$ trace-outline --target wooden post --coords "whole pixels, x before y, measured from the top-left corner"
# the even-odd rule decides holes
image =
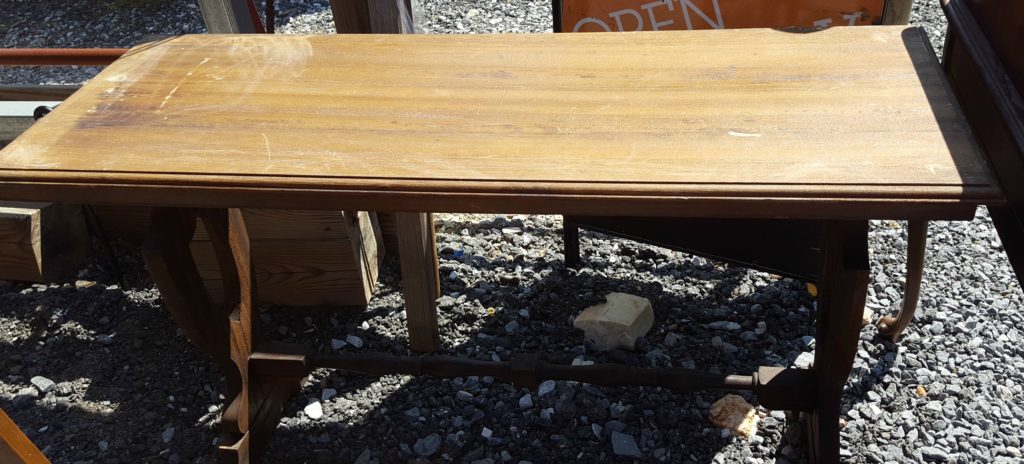
[[[250,14],[247,0],[198,0],[198,1],[208,33],[257,33]]]
[[[841,413],[841,399],[844,386],[851,372],[857,348],[869,278],[867,240],[867,221],[830,221],[825,224],[825,252],[820,291],[818,299],[816,346],[813,370],[817,384],[814,412],[810,415],[809,440],[811,448],[811,462],[826,463],[838,463],[840,448],[839,420]]]
[[[882,20],[882,24],[889,25],[904,25],[908,23],[910,17],[913,0],[886,0]]]
[[[436,311],[436,300],[439,295],[439,281],[435,240],[432,215],[420,213],[396,213],[395,217],[398,231],[399,249],[404,294],[406,302],[407,323],[411,350],[419,352],[432,352],[439,348],[440,342]]]
[[[403,0],[331,0],[331,7],[337,33],[361,33],[392,34],[415,33],[412,18],[410,4]]]

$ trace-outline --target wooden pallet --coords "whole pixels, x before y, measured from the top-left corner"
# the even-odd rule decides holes
[[[78,269],[91,254],[92,248],[80,205],[26,202],[0,202],[0,279],[31,282],[44,282],[56,280]]]
[[[378,266],[385,250],[375,215],[365,212],[312,211],[265,209],[245,209],[244,213],[253,243],[255,277],[259,285],[259,300],[264,303],[298,306],[331,306],[360,307],[366,305],[377,282]],[[123,207],[95,206],[100,222],[108,235],[138,244],[144,239],[149,222],[150,209],[142,207]],[[200,222],[192,243],[192,252],[200,273],[215,299],[220,300],[222,289],[218,265],[206,232]]]

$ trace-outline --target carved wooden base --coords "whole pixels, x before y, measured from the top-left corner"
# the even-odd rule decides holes
[[[264,341],[254,322],[255,287],[249,240],[240,210],[159,208],[154,210],[151,230],[143,249],[148,267],[163,296],[165,306],[191,342],[214,358],[227,378],[227,403],[221,421],[223,436],[216,452],[223,463],[245,463],[256,461],[278,421],[283,406],[313,367],[329,367],[379,374],[391,372],[448,376],[474,375],[475,371],[523,385],[535,385],[540,378],[573,379],[611,385],[657,385],[682,391],[710,388],[751,389],[770,407],[810,411],[809,430],[812,461],[824,463],[838,462],[840,397],[854,360],[868,280],[867,222],[818,222],[823,252],[817,324],[817,349],[814,369],[807,371],[765,368],[750,376],[725,376],[666,370],[639,370],[623,366],[566,367],[540,362],[530,356],[520,356],[510,363],[491,363],[436,357],[432,359],[397,358],[378,354],[311,356],[309,347]],[[218,258],[226,295],[224,305],[214,305],[199,276],[189,250],[197,219],[202,219]],[[415,232],[415,244],[402,248],[402,257],[423,267],[418,273],[403,266],[403,274],[423,276],[421,286],[410,290],[423,299],[436,296],[436,258],[426,252],[431,226],[419,216],[410,214],[406,230]],[[430,349],[436,340],[436,327],[424,323],[418,333],[422,348]]]
[[[217,453],[221,461],[228,463],[247,463],[256,458],[278,421],[282,408],[289,397],[297,391],[306,374],[263,380],[250,371],[250,358],[262,337],[254,327],[253,304],[256,300],[249,239],[241,212],[237,209],[208,209],[156,208],[153,212],[150,231],[143,248],[147,266],[164,299],[164,305],[192,343],[215,359],[227,379],[225,398],[229,399],[222,416],[221,425],[223,433]],[[189,244],[195,230],[197,218],[201,218],[212,242],[220,265],[225,295],[223,305],[214,304],[202,282],[191,255]]]

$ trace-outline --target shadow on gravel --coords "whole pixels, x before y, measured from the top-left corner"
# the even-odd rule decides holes
[[[213,437],[212,420],[218,415],[208,413],[207,405],[218,404],[222,381],[209,359],[195,351],[176,331],[172,321],[157,303],[157,294],[148,281],[134,281],[131,289],[123,290],[112,284],[112,279],[101,277],[95,287],[78,289],[72,281],[53,286],[10,286],[0,292],[0,373],[0,405],[53,462],[85,462],[106,457],[117,462],[143,462],[157,458],[200,456],[209,453]],[[47,394],[39,394],[29,381],[36,376],[43,376],[55,384]],[[170,445],[163,442],[162,432],[174,427]],[[136,259],[132,270],[134,275],[145,276]]]
[[[444,353],[478,359],[509,359],[513,352],[541,352],[548,362],[570,363],[575,359],[652,367],[679,366],[721,372],[751,373],[758,365],[789,365],[804,348],[799,338],[811,332],[810,297],[801,282],[767,276],[617,239],[584,232],[585,269],[564,269],[559,247],[530,247],[526,257],[485,256],[441,246],[440,259],[444,279],[439,311]],[[289,402],[267,452],[267,462],[356,462],[414,462],[427,437],[438,434],[439,448],[420,462],[493,462],[635,461],[614,454],[611,434],[618,431],[635,439],[644,462],[742,462],[748,457],[788,462],[785,455],[799,455],[803,439],[797,425],[771,415],[762,420],[757,446],[723,435],[707,419],[708,407],[726,392],[675,393],[655,388],[606,388],[563,382],[544,395],[480,378],[453,379],[369,377],[322,370],[314,372],[300,394]],[[76,289],[72,280],[61,286],[0,289],[0,367],[5,376],[0,383],[0,405],[55,462],[89,461],[169,462],[212,462],[222,379],[211,361],[188,344],[174,328],[136,255],[127,252],[126,274],[135,278],[128,290],[117,289],[105,276],[86,277],[101,282],[92,288]],[[376,295],[367,312],[312,313],[265,307],[259,316],[270,339],[311,344],[326,353],[333,338],[362,337],[364,349],[408,354],[397,262],[391,259],[383,269]],[[570,324],[578,312],[614,290],[649,297],[657,314],[654,327],[633,351],[592,351]],[[36,374],[55,381],[54,391],[36,398],[19,394]],[[312,421],[301,411],[310,399],[322,397],[324,388],[336,390],[333,397],[323,402],[324,418]],[[707,323],[725,320],[738,322],[740,330],[710,330]],[[525,230],[536,235],[553,231]]]
[[[442,247],[440,254],[443,285],[439,313],[443,342],[442,353],[484,360],[508,360],[514,352],[540,352],[545,361],[569,364],[575,359],[650,367],[680,366],[719,372],[751,373],[760,365],[789,365],[802,350],[800,338],[811,333],[811,300],[801,281],[771,279],[755,287],[747,270],[666,255],[671,252],[615,239],[623,256],[635,256],[636,273],[597,270],[608,264],[596,256],[580,271],[563,268],[560,253],[545,258],[521,259],[467,255]],[[268,449],[269,461],[351,462],[363,455],[383,463],[417,460],[416,442],[438,434],[439,449],[421,462],[496,462],[635,461],[614,454],[610,436],[613,431],[632,435],[642,452],[640,460],[652,462],[741,462],[746,458],[771,458],[788,463],[781,450],[798,457],[803,438],[798,425],[771,415],[763,421],[758,439],[776,451],[770,456],[754,455],[744,440],[726,437],[706,419],[709,406],[727,392],[676,393],[656,388],[608,388],[560,381],[547,395],[476,377],[447,380],[390,376],[379,379],[326,370],[315,373],[299,395],[291,401]],[[330,339],[355,334],[366,341],[366,348],[408,355],[404,326],[373,319],[403,311],[396,263],[389,264],[381,277],[381,290],[392,293],[388,302],[363,314],[294,320],[277,310],[273,317],[275,326],[335,327],[301,337],[284,337],[284,341],[310,341],[323,352],[330,352]],[[603,301],[603,295],[617,290],[649,298],[657,312],[654,327],[634,351],[597,352],[584,344],[582,334],[572,328],[572,320],[584,307]],[[320,398],[324,388],[336,390],[336,396],[323,402],[325,417],[318,421],[307,419],[301,411],[310,400]],[[452,272],[467,273],[470,268],[497,272],[496,280],[443,278]],[[706,323],[731,319],[742,325],[739,331],[708,330]],[[669,280],[657,275],[657,259],[669,264]],[[523,271],[528,268],[545,270],[536,274]]]

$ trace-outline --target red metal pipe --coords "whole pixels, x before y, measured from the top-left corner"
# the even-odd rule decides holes
[[[101,66],[108,65],[126,53],[128,49],[120,48],[1,48],[0,52],[0,65],[27,66],[31,65],[52,66],[68,66],[72,65]]]

